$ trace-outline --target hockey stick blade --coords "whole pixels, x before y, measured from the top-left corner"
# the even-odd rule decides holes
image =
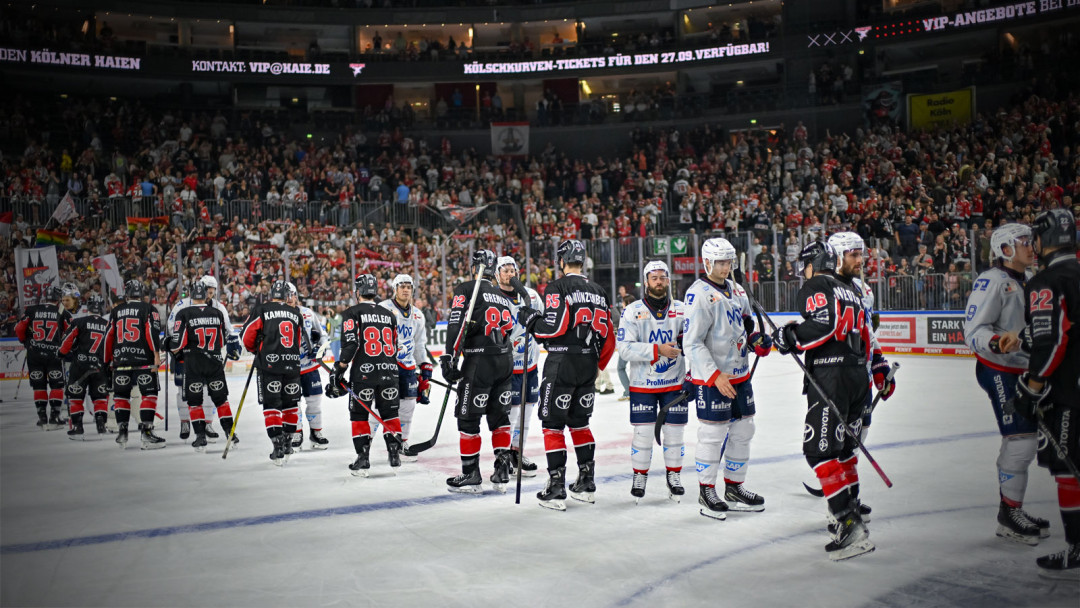
[[[814,488],[803,482],[803,485],[807,492],[813,496],[820,498],[824,498],[824,491],[818,488]]]
[[[657,445],[662,445],[661,434],[662,428],[666,420],[668,410],[672,407],[686,401],[689,397],[689,393],[683,390],[678,397],[666,405],[662,407],[658,413],[654,428],[654,434]]]

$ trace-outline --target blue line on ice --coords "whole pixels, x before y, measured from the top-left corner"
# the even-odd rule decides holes
[[[190,524],[36,542],[2,545],[0,549],[0,555],[30,553],[75,547],[112,543],[133,539],[155,538],[186,534],[256,526],[288,521],[304,520],[432,505],[459,500],[477,500],[476,496],[448,493],[443,495],[401,500],[328,508]],[[873,445],[875,450],[888,450],[996,436],[998,431],[988,431]],[[801,453],[754,459],[756,465],[803,459]],[[631,476],[627,473],[599,478],[598,483],[609,483],[629,480]],[[486,493],[482,497],[505,496],[501,494]],[[747,547],[738,551],[746,551],[755,547]],[[639,592],[647,592],[651,586]],[[634,600],[632,595],[626,602]]]

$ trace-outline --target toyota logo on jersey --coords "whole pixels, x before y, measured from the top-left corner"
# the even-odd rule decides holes
[[[555,400],[555,405],[558,409],[565,410],[569,408],[570,403],[571,399],[571,395],[567,394],[563,394],[558,396]]]
[[[594,400],[594,393],[588,393],[580,397],[579,404],[584,408],[588,408],[592,407]]]
[[[198,382],[194,383],[190,383],[188,388],[189,392],[197,393],[201,393],[203,389],[203,384]]]
[[[359,366],[360,372],[365,374],[370,373],[374,370],[374,365],[369,363],[365,363]]]
[[[42,372],[38,371],[34,371],[30,373],[30,379],[33,380],[40,380],[44,378],[44,374]]]
[[[365,402],[370,402],[373,398],[375,393],[374,389],[367,388],[359,391],[359,399]]]
[[[284,389],[286,394],[292,396],[299,394],[301,389],[299,384],[294,382],[289,384],[285,385]]]
[[[398,395],[398,388],[388,388],[383,390],[381,394],[383,399],[390,400],[395,399]]]
[[[68,386],[68,392],[73,395],[78,395],[83,393],[83,387],[78,384],[72,384]]]
[[[804,424],[804,443],[808,442],[812,440],[814,435],[813,427],[809,424]]]
[[[512,401],[513,393],[508,391],[500,394],[499,399],[500,404],[505,406],[510,405]]]
[[[270,363],[274,363],[278,362],[279,358],[280,358],[279,355],[271,353],[272,354],[266,354],[264,358],[266,362]]]
[[[479,408],[486,408],[488,401],[489,395],[486,393],[478,393],[474,398],[474,405]]]
[[[272,381],[267,384],[267,388],[268,392],[275,393],[280,393],[283,384],[279,381]]]
[[[140,386],[149,385],[152,379],[151,375],[147,374],[142,374],[138,376],[138,383]]]
[[[214,381],[208,384],[211,391],[215,391],[216,392],[222,390],[224,387],[225,383],[221,381]]]
[[[126,386],[130,384],[131,380],[130,376],[124,375],[120,375],[115,378],[115,383],[120,386]]]

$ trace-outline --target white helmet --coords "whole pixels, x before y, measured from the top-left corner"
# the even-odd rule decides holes
[[[1030,241],[1032,237],[1031,229],[1027,226],[1015,223],[1008,223],[994,230],[991,236],[991,251],[994,259],[1002,259],[1006,261],[1011,261],[1016,252],[1015,242],[1019,239],[1026,238]],[[1006,246],[1012,247],[1013,255],[1006,256],[1003,249]]]
[[[847,231],[849,232],[838,232],[828,237],[827,242],[837,253],[838,255],[842,256],[849,251],[860,251],[865,252],[865,243],[862,237],[858,233]]]
[[[209,288],[218,289],[219,285],[217,279],[210,275],[204,275],[200,280],[200,282]]]
[[[705,269],[707,274],[711,274],[713,263],[717,261],[731,261],[732,269],[738,268],[737,263],[736,251],[733,245],[725,238],[712,238],[705,241],[701,250],[701,255]]]
[[[647,280],[650,272],[662,271],[665,277],[670,277],[670,271],[665,262],[658,260],[648,262],[644,269],[643,275]]]
[[[397,274],[392,281],[392,287],[395,291],[399,285],[406,284],[413,287],[413,280],[411,276],[407,274]]]
[[[288,295],[293,296],[298,296],[298,292],[297,288],[295,284],[291,282],[287,282],[286,284],[288,292]]]
[[[509,265],[514,266],[515,271],[520,271],[519,267],[516,261],[512,257],[508,256],[502,256],[497,259],[496,266],[496,270],[501,270],[504,266]]]
[[[72,282],[68,282],[62,285],[62,297],[71,297],[77,300],[79,299],[81,295],[78,286]]]

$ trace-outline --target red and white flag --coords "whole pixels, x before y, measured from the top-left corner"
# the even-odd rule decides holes
[[[75,218],[80,216],[75,206],[69,190],[61,200],[51,219],[57,222],[60,226]]]

